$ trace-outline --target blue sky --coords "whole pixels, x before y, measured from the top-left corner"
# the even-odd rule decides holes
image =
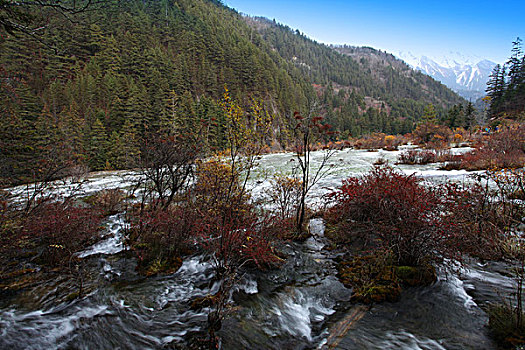
[[[475,1],[450,0],[390,1],[299,0],[224,0],[225,4],[247,14],[267,17],[299,30],[309,37],[322,43],[345,44],[372,47],[390,52],[409,51],[417,55],[426,55],[430,57],[437,57],[451,51],[478,56],[500,63],[505,61],[509,57],[512,43],[518,36],[525,40],[525,0]]]

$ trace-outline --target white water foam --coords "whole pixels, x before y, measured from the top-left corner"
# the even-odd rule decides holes
[[[83,326],[87,321],[96,317],[105,315],[112,314],[104,304],[96,307],[87,307],[81,308],[77,307],[74,314],[64,317],[56,315],[52,312],[45,312],[41,310],[28,313],[21,313],[13,310],[0,312],[0,318],[2,327],[2,340],[0,340],[0,345],[5,344],[11,347],[16,347],[22,345],[24,349],[39,350],[44,349],[59,348],[75,337],[75,331]],[[9,334],[14,334],[17,339],[10,339]],[[21,337],[22,333],[26,337]],[[38,338],[38,342],[33,341]]]
[[[271,311],[278,317],[282,330],[294,336],[304,337],[307,341],[312,341],[312,322],[322,322],[327,315],[333,314],[335,310],[322,305],[322,300],[312,297],[305,297],[302,292],[298,290],[294,290],[292,295],[282,295],[282,302],[280,307],[275,306]]]
[[[81,259],[91,255],[99,254],[103,254],[110,255],[118,253],[124,250],[125,248],[123,240],[122,230],[123,230],[125,223],[123,216],[119,214],[112,216],[108,218],[109,221],[107,225],[108,227],[109,237],[94,245],[90,248],[82,252],[78,255]]]

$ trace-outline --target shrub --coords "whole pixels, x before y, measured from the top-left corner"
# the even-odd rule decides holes
[[[178,135],[161,137],[156,135],[150,136],[144,143],[141,151],[140,168],[140,175],[134,187],[143,189],[142,196],[144,200],[150,200],[150,204],[160,205],[166,208],[173,202],[178,193],[185,191],[192,178],[196,160],[200,153],[196,142],[190,138]]]
[[[478,142],[476,149],[472,151],[459,156],[454,163],[448,165],[448,169],[484,170],[489,169],[520,168],[525,165],[525,127],[520,125],[514,126],[506,127],[498,132],[495,132],[484,136]]]
[[[105,215],[113,215],[119,212],[123,209],[122,206],[125,196],[124,191],[120,189],[106,189],[98,192],[94,195],[87,198],[86,201],[93,206],[98,209]]]
[[[451,249],[456,249],[462,252],[485,259],[500,259],[503,255],[503,251],[501,245],[504,239],[505,233],[505,226],[502,216],[500,202],[495,200],[493,191],[479,183],[467,186],[463,186],[458,184],[450,183],[445,185],[446,195],[446,205],[447,211],[444,220],[448,220],[450,223],[449,227],[451,236],[455,236],[455,239],[450,239],[447,244],[451,245]]]
[[[386,137],[385,135],[384,141],[385,145],[382,147],[386,150],[391,151],[397,150],[399,145],[403,143],[403,138],[392,135],[387,135]]]
[[[211,160],[197,165],[197,180],[193,194],[194,205],[199,214],[199,218],[195,225],[195,233],[202,248],[215,258],[216,267],[219,273],[232,273],[244,264],[252,262],[260,268],[275,259],[272,250],[272,242],[275,238],[268,236],[264,228],[269,223],[278,218],[266,219],[250,202],[250,197],[246,192],[238,174],[229,164],[216,160]]]
[[[72,257],[74,253],[86,248],[88,244],[93,242],[100,227],[101,215],[97,210],[85,208],[76,207],[66,202],[54,202],[40,206],[21,222],[19,241],[22,246],[33,246],[40,250],[41,257],[40,261],[48,265],[54,266],[58,266],[65,263]]]
[[[429,150],[421,150],[418,149],[414,150],[407,150],[401,153],[398,157],[398,164],[406,164],[413,165],[417,164],[422,165],[436,162],[438,160],[436,152]]]
[[[276,211],[282,221],[291,218],[292,218],[296,215],[301,197],[301,189],[302,183],[298,178],[282,176],[275,176],[271,182],[271,186],[267,193],[271,201],[276,207]]]
[[[190,190],[166,207],[150,203],[145,206],[138,206],[129,213],[130,227],[127,234],[128,242],[137,255],[140,271],[147,274],[172,271],[179,267],[183,256],[196,250],[200,250],[210,256],[215,266],[218,278],[228,277],[242,266],[250,264],[261,268],[277,260],[272,251],[272,242],[276,239],[269,234],[277,234],[282,228],[275,224],[283,221],[278,217],[270,216],[260,212],[250,203],[250,197],[244,190],[238,173],[228,164],[215,159],[204,162],[198,162],[196,172],[196,182]]]
[[[371,135],[365,136],[359,139],[355,142],[354,147],[358,149],[371,149],[369,150],[383,148],[385,145],[385,138],[387,135],[383,133],[372,133]]]
[[[149,275],[161,272],[177,270],[181,262],[181,257],[190,252],[192,245],[193,227],[197,218],[196,213],[186,206],[180,205],[173,205],[167,208],[163,208],[158,206],[150,206],[141,211],[136,209],[132,210],[128,213],[128,221],[130,221],[130,225],[127,231],[127,240],[133,251],[137,254],[139,271]]]
[[[391,135],[387,135],[383,133],[372,133],[371,135],[365,136],[359,139],[354,143],[354,147],[358,149],[368,149],[372,150],[381,148],[390,151],[397,150],[398,146],[407,142],[403,136],[397,135],[398,136]]]
[[[447,147],[451,139],[452,131],[447,127],[442,125],[438,125],[430,122],[428,122],[418,126],[412,133],[415,139],[419,144],[428,148],[435,149],[439,149]]]
[[[380,247],[391,252],[396,265],[418,266],[426,262],[434,262],[446,257],[450,257],[456,253],[445,244],[449,237],[449,222],[442,220],[442,214],[443,208],[442,191],[440,187],[431,188],[423,185],[419,179],[413,176],[407,176],[388,167],[376,167],[369,173],[360,177],[353,177],[345,180],[340,188],[331,194],[334,204],[327,214],[328,223],[335,226],[334,235],[336,239],[344,242],[357,238],[362,239],[365,243],[374,242]]]

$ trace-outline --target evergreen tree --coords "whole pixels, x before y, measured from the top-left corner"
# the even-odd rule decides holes
[[[87,134],[88,136],[86,144],[86,147],[88,159],[88,164],[92,170],[103,170],[107,168],[109,163],[108,152],[108,147],[109,145],[105,127],[102,123],[99,118],[96,118],[94,123],[91,128]]]
[[[472,128],[475,124],[475,117],[476,110],[471,102],[469,101],[465,109],[465,122],[457,126],[463,126],[467,128]]]
[[[437,113],[433,104],[428,104],[424,109],[423,114],[421,117],[421,124],[426,124],[430,123],[432,124],[436,124],[438,120],[437,115]]]

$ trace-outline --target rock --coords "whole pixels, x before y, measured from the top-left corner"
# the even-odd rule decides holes
[[[424,286],[429,285],[436,281],[437,277],[436,271],[434,267],[429,264],[424,264],[426,265],[416,267],[412,266],[395,266],[394,271],[396,276],[403,285],[410,286]]]

